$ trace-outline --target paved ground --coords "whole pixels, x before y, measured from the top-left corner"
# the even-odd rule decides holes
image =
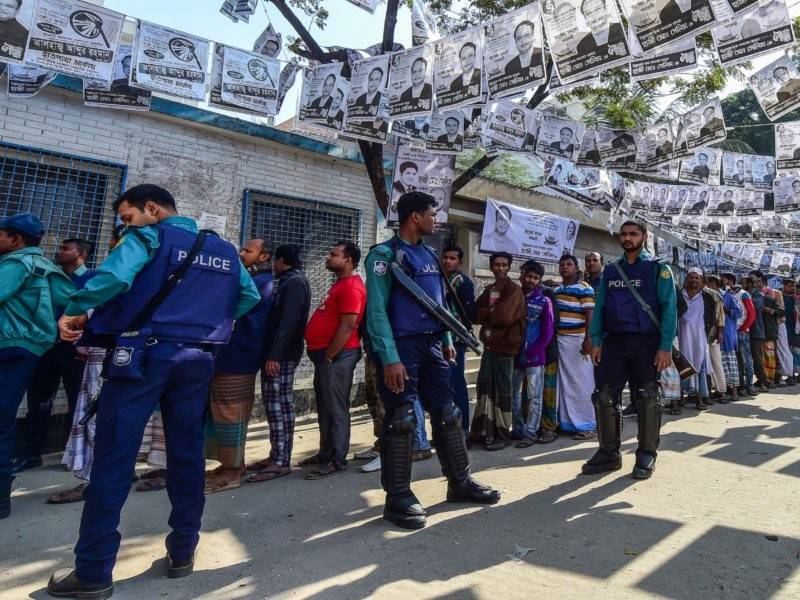
[[[590,456],[593,445],[564,438],[551,445],[496,453],[470,452],[478,478],[504,491],[501,504],[491,507],[453,507],[443,502],[445,488],[436,459],[414,465],[415,491],[431,513],[427,529],[401,534],[380,520],[382,501],[378,474],[347,473],[319,482],[303,481],[299,471],[279,481],[247,485],[233,492],[208,498],[196,574],[176,582],[164,578],[163,544],[168,508],[166,493],[132,493],[122,516],[123,547],[115,573],[119,599],[360,598],[601,598],[741,599],[800,598],[800,521],[797,510],[800,487],[800,396],[772,394],[699,414],[685,408],[682,417],[666,417],[657,473],[648,483],[630,479],[636,424],[626,419],[625,470],[603,477],[578,476],[581,462]],[[55,465],[26,473],[17,480],[12,518],[0,522],[0,598],[46,598],[43,588],[53,568],[69,567],[82,505],[46,506],[44,498],[73,480]],[[296,458],[310,455],[317,438],[313,422],[297,428]],[[266,427],[260,422],[252,429],[249,458],[258,458],[266,449]],[[353,448],[362,450],[370,441],[371,427],[363,415],[356,418]]]

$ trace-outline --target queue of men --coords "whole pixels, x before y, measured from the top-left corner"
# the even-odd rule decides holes
[[[158,413],[165,440],[166,470],[164,481],[172,506],[166,543],[169,578],[191,574],[206,495],[285,477],[298,465],[312,481],[346,472],[350,453],[350,406],[355,367],[364,356],[367,397],[377,439],[374,447],[354,457],[373,460],[363,470],[379,470],[386,495],[383,518],[401,528],[418,529],[426,525],[426,511],[411,489],[411,464],[435,453],[447,482],[446,501],[497,504],[501,494],[471,477],[469,447],[495,451],[551,443],[563,433],[578,441],[597,440],[598,448],[581,469],[585,475],[621,469],[621,420],[624,414],[638,419],[638,446],[631,475],[645,480],[654,474],[663,409],[677,415],[688,404],[699,410],[793,384],[800,343],[794,282],[786,279],[781,292],[765,287],[763,274],[755,270],[740,282],[733,274],[707,275],[691,268],[679,290],[670,268],[645,251],[646,227],[629,220],[619,230],[622,257],[605,265],[599,252],[585,255],[582,269],[576,256],[564,255],[557,266],[561,281],[545,280],[545,266],[531,259],[517,266],[512,255],[498,251],[488,258],[494,280],[476,295],[475,283],[462,271],[463,249],[448,245],[438,254],[422,240],[434,231],[436,200],[414,190],[398,200],[399,232],[371,249],[364,261],[365,283],[357,272],[362,256],[358,244],[344,240],[332,245],[325,264],[334,281],[309,319],[312,293],[297,246],[272,247],[263,239],[248,240],[239,251],[179,212],[167,189],[141,184],[124,192],[113,205],[125,230],[116,235],[109,255],[94,272],[84,266],[93,249],[78,238],[63,240],[53,264],[38,248],[46,232],[35,214],[18,214],[0,221],[0,453],[0,519],[10,515],[13,474],[41,465],[46,424],[59,381],[68,395],[68,465],[84,483],[50,498],[56,503],[84,500],[74,571],[52,577],[47,590],[54,597],[107,598],[113,594],[113,570],[120,543],[119,519],[149,424]],[[310,457],[293,464],[294,375],[305,352],[313,365],[320,449]],[[265,459],[245,463],[245,446],[259,374],[271,445]],[[471,413],[464,365],[478,325],[482,352],[475,409]],[[28,407],[24,437],[15,440],[16,412],[27,391]],[[621,408],[625,387],[630,390],[630,406]],[[220,466],[206,472],[205,459],[218,461]],[[430,416],[431,441],[426,436],[425,411]]]

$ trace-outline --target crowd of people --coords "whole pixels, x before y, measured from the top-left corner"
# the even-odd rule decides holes
[[[494,280],[481,291],[463,269],[464,250],[451,244],[437,252],[422,241],[434,231],[436,200],[420,191],[403,194],[398,202],[399,233],[371,249],[363,264],[358,244],[343,239],[331,247],[325,263],[333,282],[312,314],[310,287],[299,248],[251,238],[239,250],[179,214],[167,189],[142,184],[125,191],[113,205],[121,223],[113,232],[108,257],[93,271],[85,266],[94,250],[84,239],[64,239],[51,263],[39,247],[46,232],[35,214],[17,214],[0,221],[0,383],[4,389],[0,426],[0,519],[10,515],[13,474],[41,466],[54,396],[62,383],[69,407],[62,433],[63,463],[81,482],[49,496],[49,504],[85,501],[73,572],[52,578],[47,590],[56,597],[106,598],[113,593],[112,573],[121,539],[117,527],[138,458],[153,466],[135,481],[137,491],[167,490],[172,506],[167,547],[170,578],[192,573],[205,495],[288,476],[296,465],[313,481],[346,471],[350,454],[350,413],[355,367],[364,358],[366,400],[373,422],[375,445],[354,455],[365,472],[380,471],[386,498],[383,517],[401,528],[423,528],[427,514],[411,489],[411,462],[437,457],[447,482],[447,501],[495,504],[501,495],[470,476],[468,448],[492,451],[551,443],[566,434],[578,441],[597,440],[598,450],[582,467],[585,474],[621,469],[621,417],[637,417],[639,443],[632,475],[644,480],[654,473],[662,411],[679,415],[685,405],[700,411],[779,387],[793,386],[800,363],[799,303],[793,279],[784,279],[782,291],[767,288],[763,272],[717,275],[690,268],[680,289],[669,267],[645,251],[646,227],[630,220],[619,229],[623,257],[606,262],[599,252],[560,257],[557,281],[534,259],[517,266],[511,254],[496,251],[488,259]],[[320,450],[293,464],[294,375],[305,352],[313,364]],[[265,458],[246,464],[245,447],[259,375],[271,446]],[[465,366],[474,326],[482,347],[475,408],[471,412]],[[448,309],[467,333],[459,332],[426,306],[426,301]],[[16,411],[27,393],[25,424],[15,436]],[[403,272],[414,285],[402,284],[395,271]],[[625,386],[630,390],[628,407],[621,406]],[[677,356],[692,367],[678,371]],[[220,463],[206,472],[206,458]]]

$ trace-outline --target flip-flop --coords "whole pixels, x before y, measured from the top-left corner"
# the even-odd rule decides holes
[[[245,480],[249,483],[253,483],[272,480],[290,474],[291,470],[290,466],[283,467],[273,464],[265,468],[250,476]]]
[[[63,490],[59,492],[52,494],[46,501],[47,504],[65,504],[83,501],[85,498],[85,493],[89,483],[82,483],[75,487],[68,490]]]
[[[234,489],[241,487],[243,481],[221,481],[207,480],[204,489],[204,494],[207,495]]]
[[[346,471],[346,465],[344,465],[333,463],[328,463],[321,468],[312,471],[307,474],[305,478],[307,480],[317,480]]]
[[[586,431],[584,432],[580,432],[573,436],[572,440],[581,441],[591,440],[597,438],[597,433],[594,431]]]
[[[537,444],[546,444],[555,442],[558,438],[558,434],[552,431],[545,430],[537,436],[536,441]]]
[[[148,478],[143,480],[135,486],[135,490],[139,492],[144,492],[159,491],[165,489],[167,485],[166,478],[160,478]]]
[[[326,464],[327,463],[320,458],[319,454],[316,454],[303,460],[299,461],[298,466],[301,467],[320,465]]]
[[[521,449],[528,448],[532,446],[538,442],[535,438],[524,438],[516,443],[515,447]]]
[[[248,465],[246,466],[246,472],[258,472],[267,468],[273,464],[273,460],[269,457]]]
[[[165,478],[167,474],[166,469],[153,469],[148,471],[147,471],[138,476],[137,480],[144,480],[160,478]]]

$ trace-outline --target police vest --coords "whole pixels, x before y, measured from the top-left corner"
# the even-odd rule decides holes
[[[433,253],[422,244],[413,246],[402,243],[398,238],[393,238],[384,244],[390,247],[398,262],[409,277],[433,300],[442,306],[446,306],[444,286],[438,263]],[[388,315],[395,338],[421,333],[441,332],[445,330],[444,326],[430,316],[416,299],[396,282],[392,287],[388,307]]]
[[[637,300],[628,289],[624,281],[613,264],[605,265],[603,276],[606,283],[606,297],[603,315],[604,331],[611,333],[659,333],[658,329]],[[657,275],[660,269],[658,261],[642,260],[632,264],[624,260],[618,263],[642,298],[650,307],[660,321],[661,308],[657,293]]]
[[[240,262],[235,247],[213,235],[208,235],[201,250],[182,280],[155,311],[148,325],[154,338],[195,343],[226,344],[230,339],[239,293]],[[91,333],[99,335],[118,335],[126,331],[141,310],[163,287],[170,274],[174,272],[188,254],[196,238],[196,234],[174,226],[158,224],[160,246],[153,257],[136,276],[129,290],[95,310],[87,325]]]

